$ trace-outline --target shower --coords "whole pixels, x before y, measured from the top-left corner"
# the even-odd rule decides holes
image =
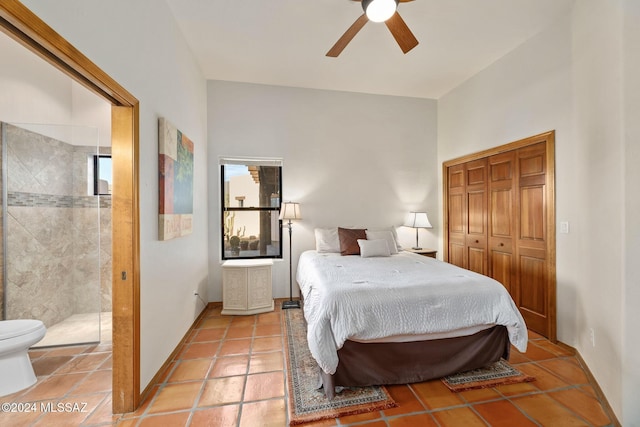
[[[1,123],[2,161],[2,220],[1,224],[2,244],[2,285],[0,289],[0,319],[12,319],[29,318],[42,320],[48,330],[44,339],[37,344],[42,347],[73,344],[110,341],[111,301],[111,244],[110,147],[99,145],[98,129],[75,126],[31,125]]]

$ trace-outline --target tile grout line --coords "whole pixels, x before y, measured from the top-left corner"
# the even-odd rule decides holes
[[[254,340],[255,329],[257,321],[257,316],[253,316],[254,318],[251,340],[249,345],[247,361],[246,363],[242,390],[240,402],[239,400],[238,405],[238,411],[236,419],[236,427],[240,427],[241,420],[244,407],[244,398],[246,391],[247,382],[250,366],[252,352]],[[228,324],[230,329],[234,321],[233,320]],[[222,343],[220,347],[222,347]]]
[[[223,342],[231,326],[231,323],[226,327],[222,337],[218,342],[218,347],[215,355],[213,356],[206,373],[205,373],[200,389],[195,398],[191,409],[187,418],[186,425],[187,426],[191,425],[194,416],[199,407],[198,404],[199,404],[207,384],[209,380],[209,376],[213,368],[217,361],[219,352],[220,352]],[[190,343],[192,343],[194,338],[197,334],[194,329],[194,334],[191,338]],[[199,327],[195,329],[198,331],[204,329]],[[169,378],[167,376],[167,381]]]
[[[193,336],[190,336],[188,341],[183,344],[185,347],[175,355],[174,359],[171,361],[170,366],[173,365],[166,374],[163,381],[157,385],[157,388],[155,392],[149,395],[149,401],[144,410],[138,417],[133,417],[137,419],[135,426],[139,425],[145,418],[153,416],[158,416],[158,414],[151,414],[147,411],[152,407],[161,391],[169,384],[168,380],[175,371],[180,363],[182,362],[182,355],[193,343],[194,332]],[[205,381],[204,380],[197,398],[199,399],[203,390]],[[162,413],[163,414],[182,412],[180,409],[176,411],[170,411]],[[202,329],[199,324],[193,331]],[[189,414],[188,420],[190,420],[193,414]],[[204,318],[202,318],[200,323],[204,322]],[[209,369],[211,369],[213,363],[212,363]]]
[[[112,371],[109,369],[99,369],[109,358],[109,355],[91,370],[76,373],[84,374],[84,378],[80,379],[60,397],[56,397],[49,399],[35,400],[38,402],[44,402],[48,400],[56,400],[57,398],[58,403],[62,401],[70,401],[79,396],[73,396],[70,394],[81,385],[85,383],[92,374],[99,371],[106,370]],[[70,359],[58,367],[49,374],[44,376],[48,380],[56,375],[59,370],[81,357],[86,357],[95,354],[109,353],[106,351],[90,352],[91,346],[87,346],[83,345],[81,349],[79,345],[78,348],[81,352],[73,354]],[[87,396],[100,395],[104,394],[94,408],[86,414],[80,424],[84,424],[100,407],[100,406],[111,394],[111,389],[107,392],[101,391],[96,391],[83,394]],[[46,352],[34,360],[37,360],[48,357],[48,354],[55,352],[55,349]],[[45,417],[47,413],[44,412],[34,420],[35,425]],[[58,374],[58,376],[65,376],[76,372],[71,371]],[[28,393],[33,388],[29,388],[24,394]],[[93,346],[94,350],[100,344]],[[59,357],[57,356],[49,356],[52,357]]]
[[[541,425],[516,403],[519,399],[534,396],[545,395],[561,408],[573,417],[592,426],[593,424],[585,417],[589,412],[580,413],[573,410],[554,397],[554,393],[569,391],[578,392],[602,405],[599,396],[588,391],[593,389],[591,382],[582,383],[578,380],[567,381],[574,373],[585,372],[580,363],[575,364],[576,356],[552,351],[554,347],[546,348],[533,341],[534,355],[543,356],[547,353],[553,357],[535,359],[522,355],[522,360],[513,366],[534,366],[565,385],[544,390],[534,386],[532,390],[508,395],[494,387],[492,388],[497,396],[488,398],[481,394],[476,396],[481,400],[473,401],[462,394],[458,394],[461,404],[434,409],[429,409],[425,401],[419,396],[410,383],[406,385],[423,410],[392,415],[388,415],[383,411],[377,411],[376,420],[387,426],[413,415],[428,414],[435,425],[442,425],[433,415],[440,412],[468,407],[478,419],[488,424],[486,420],[476,409],[478,405],[503,401],[512,405],[527,419],[536,425]],[[279,318],[279,345],[277,350],[261,344],[266,350],[257,353],[258,338],[276,338],[272,335],[257,336],[260,325],[260,315],[253,315],[252,332],[248,349],[241,395],[242,399],[238,403],[236,426],[240,427],[247,390],[249,376],[282,371],[284,382],[284,400],[285,420],[289,421],[289,394],[287,384],[288,374],[285,354],[285,326],[281,312]],[[123,419],[126,414],[120,414],[119,419],[112,419],[110,423],[100,422],[91,424],[87,422],[112,395],[99,391],[81,394],[84,396],[101,396],[94,409],[84,417],[81,425],[93,426],[116,425],[122,422],[128,422],[134,425],[141,425],[147,417],[181,413],[187,413],[186,426],[193,422],[195,413],[202,409],[198,405],[203,396],[205,387],[220,355],[224,343],[236,340],[228,337],[233,324],[232,320],[224,326],[224,333],[218,342],[216,351],[201,382],[199,390],[190,409],[179,409],[151,414],[149,412],[161,391],[170,384],[169,380],[181,363],[191,359],[183,359],[179,356],[187,349],[182,349],[172,362],[173,366],[167,372],[162,383],[157,386],[143,412],[137,416]],[[83,374],[62,396],[43,399],[40,401],[55,400],[68,400],[73,393],[89,381],[89,377],[100,371],[106,371],[111,369],[99,369],[108,361],[108,357],[89,370],[81,372],[70,371],[65,373],[55,374],[67,363],[77,362],[79,358],[107,352],[99,351],[95,353],[87,352],[89,348],[85,348],[82,352],[72,355],[71,359],[43,378],[47,379],[52,377],[73,374]],[[282,369],[261,371],[251,374],[253,358],[264,353],[279,353],[282,357]],[[353,423],[345,423],[339,419],[335,419],[337,426],[359,426],[374,422],[370,420],[359,420],[355,417]],[[281,401],[281,397],[264,398],[245,403]],[[187,348],[194,344],[193,338],[204,328],[199,327],[194,330],[188,342]],[[29,388],[11,400],[16,401],[33,389]],[[45,415],[41,414],[29,425],[37,425]],[[53,351],[46,351],[33,360],[44,358]],[[612,425],[609,413],[603,408],[604,414]],[[258,366],[264,369],[263,360],[257,360]],[[212,315],[212,310],[208,318],[221,318],[224,316]],[[236,403],[225,403],[213,406],[215,408]],[[183,380],[176,383],[194,382],[197,380]],[[536,340],[544,344],[544,339],[540,338]],[[555,367],[557,372],[544,365]],[[562,372],[568,372],[566,379]],[[266,322],[273,323],[269,317]],[[198,357],[193,360],[205,359]],[[240,328],[245,326],[240,322]],[[564,370],[564,363],[568,364]],[[112,414],[113,418],[119,414]],[[545,352],[540,354],[539,349]],[[552,379],[551,385],[555,385]]]

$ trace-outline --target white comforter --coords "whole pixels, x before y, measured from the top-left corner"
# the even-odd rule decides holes
[[[486,328],[496,325],[507,326],[510,342],[520,351],[525,353],[528,339],[525,322],[505,288],[495,280],[435,259],[403,251],[389,257],[365,258],[306,250],[300,257],[296,276],[304,298],[304,314],[308,325],[307,338],[311,353],[322,369],[329,374],[335,373],[338,363],[337,352],[347,339],[358,340],[371,340],[409,334],[447,333],[451,336],[462,335],[474,327]]]

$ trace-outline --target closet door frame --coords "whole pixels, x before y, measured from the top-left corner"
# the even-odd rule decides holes
[[[449,168],[457,166],[473,161],[535,145],[544,142],[546,149],[545,157],[546,164],[545,187],[544,201],[545,205],[545,220],[546,252],[548,258],[545,284],[548,297],[546,303],[548,316],[547,321],[548,339],[553,342],[557,342],[556,307],[556,232],[555,209],[555,130],[544,133],[478,152],[443,162],[442,176],[443,180],[443,219],[444,223],[443,242],[443,261],[449,261],[449,190]]]

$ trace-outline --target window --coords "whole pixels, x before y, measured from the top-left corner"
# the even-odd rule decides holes
[[[112,160],[110,155],[93,155],[93,195],[111,195],[112,185]]]
[[[279,215],[282,190],[281,183],[281,160],[221,159],[221,191],[222,205],[221,220],[222,259],[282,258],[282,232]]]

